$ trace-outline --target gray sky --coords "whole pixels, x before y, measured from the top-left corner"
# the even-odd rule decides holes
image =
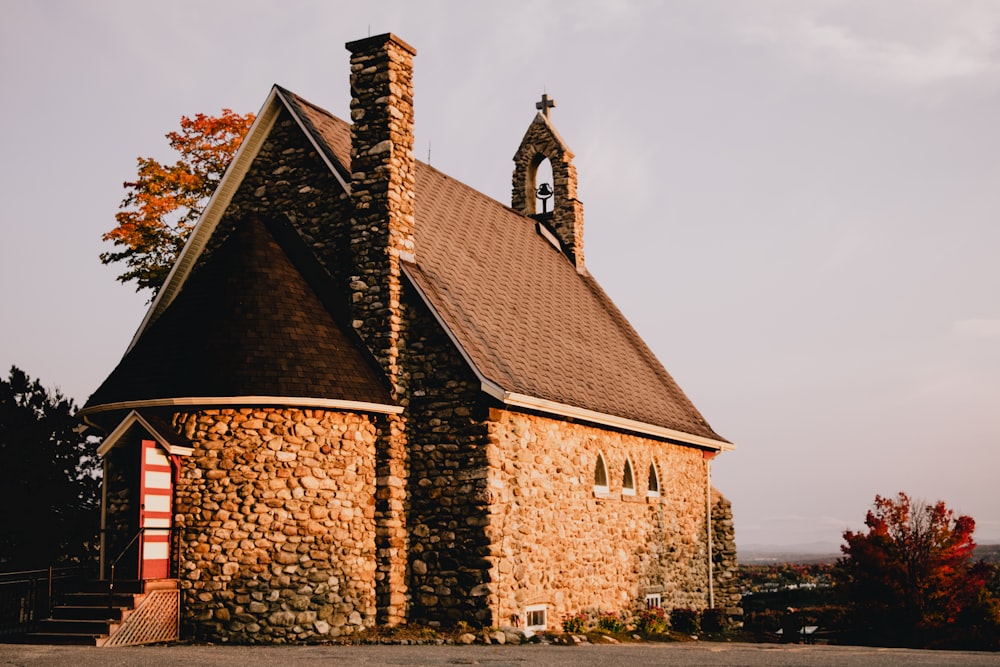
[[[876,493],[939,500],[976,519],[979,541],[1000,540],[1000,261],[1000,2],[835,0],[476,2],[49,1],[0,0],[0,83],[5,93],[0,118],[0,368],[15,365],[82,403],[115,366],[145,312],[145,297],[114,281],[121,269],[101,265],[97,258],[139,154],[172,160],[163,134],[177,128],[181,114],[257,111],[275,82],[348,119],[348,41],[390,30],[415,47],[417,156],[507,204],[513,157],[543,90],[559,102],[551,119],[577,155],[588,266],[717,431],[739,446],[714,464],[714,482],[734,503],[738,544],[838,543],[844,528],[858,528]]]

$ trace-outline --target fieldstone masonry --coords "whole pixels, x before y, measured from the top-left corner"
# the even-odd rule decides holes
[[[731,503],[718,490],[713,489],[712,498],[713,559],[714,596],[715,606],[722,609],[731,620],[742,622],[741,593],[739,582],[735,532]]]
[[[194,454],[185,458],[176,486],[176,527],[180,542],[179,574],[184,595],[185,619],[189,632],[202,639],[254,643],[280,643],[320,636],[335,636],[374,625],[376,618],[375,577],[375,444],[377,427],[372,418],[361,414],[294,409],[224,409],[175,414],[174,424],[195,446]]]
[[[406,412],[409,435],[408,525],[410,532],[410,621],[452,624],[460,620],[475,624],[494,625],[484,587],[489,583],[489,539],[486,534],[490,498],[487,486],[487,412],[478,380],[419,298],[410,290],[404,293],[409,319],[407,344],[401,357],[410,372],[411,390]]]
[[[390,379],[397,398],[406,395],[397,360],[403,319],[400,312],[401,261],[414,261],[415,247],[413,236],[414,212],[413,104],[412,61],[416,51],[390,34],[349,43],[347,47],[351,52],[351,139],[351,188],[355,211],[351,223],[351,246],[354,270],[351,283],[354,323]]]
[[[640,437],[507,410],[491,410],[488,477],[491,500],[488,530],[492,581],[489,603],[502,623],[521,614],[527,605],[547,604],[550,627],[558,627],[564,616],[587,609],[610,611],[633,610],[643,606],[646,593],[661,593],[664,607],[706,607],[708,574],[705,528],[706,463],[698,450]],[[608,492],[595,492],[594,473],[599,453],[607,464]],[[634,496],[623,492],[623,474],[626,459],[632,464],[635,484]],[[647,494],[649,464],[654,463],[660,485],[659,496]]]

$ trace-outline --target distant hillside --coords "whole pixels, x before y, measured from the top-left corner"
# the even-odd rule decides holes
[[[974,558],[978,560],[983,560],[992,563],[1000,564],[1000,544],[987,544],[983,545],[977,545],[977,546],[974,552]]]
[[[765,545],[755,544],[738,547],[737,556],[739,565],[762,565],[787,563],[792,564],[833,564],[842,554],[838,545],[821,542],[787,545]],[[974,560],[984,560],[991,563],[1000,564],[1000,544],[982,544],[977,546],[974,552]]]
[[[814,564],[833,563],[840,555],[839,545],[826,542],[813,542],[807,543],[784,545],[773,545],[751,544],[738,546],[737,551],[738,564],[755,565],[761,565],[785,563],[804,564]]]

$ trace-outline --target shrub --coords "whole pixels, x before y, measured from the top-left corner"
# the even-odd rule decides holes
[[[705,632],[716,633],[724,631],[727,626],[727,620],[724,611],[719,608],[708,608],[703,611],[701,619],[701,627]]]
[[[672,629],[678,632],[689,634],[697,634],[700,630],[700,624],[701,616],[698,610],[687,608],[679,608],[672,611],[670,617]]]
[[[770,633],[774,633],[781,628],[781,620],[784,614],[783,610],[767,609],[762,610],[747,612],[744,618],[744,629],[752,633],[759,635],[765,635]]]
[[[626,627],[623,619],[621,615],[610,612],[600,612],[598,616],[597,623],[598,629],[611,633],[620,633],[625,631]]]
[[[661,607],[657,606],[642,610],[636,617],[636,630],[646,634],[657,634],[661,633],[666,629],[667,623],[667,614]]]
[[[584,612],[579,612],[565,618],[562,623],[562,627],[564,632],[572,634],[579,634],[584,632],[586,628],[588,617]]]

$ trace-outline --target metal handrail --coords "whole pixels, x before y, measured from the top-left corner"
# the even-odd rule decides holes
[[[6,637],[20,635],[29,630],[41,619],[50,614],[58,583],[80,578],[87,570],[87,565],[74,565],[37,569],[0,572],[0,637]]]
[[[116,558],[112,560],[110,564],[109,585],[108,589],[109,595],[109,599],[108,608],[111,609],[114,605],[114,600],[115,572],[117,563],[124,557],[145,531],[164,531],[170,534],[174,531],[172,527],[163,527],[145,526],[139,528],[135,534]],[[143,560],[141,552],[139,555],[139,566],[138,579],[142,581],[143,571]]]

